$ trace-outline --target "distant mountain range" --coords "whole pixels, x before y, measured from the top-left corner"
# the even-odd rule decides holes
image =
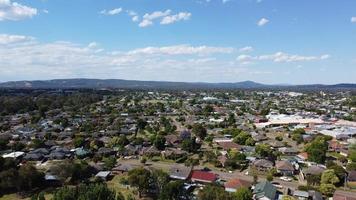
[[[4,82],[0,84],[0,88],[22,89],[26,88],[31,89],[69,89],[90,88],[94,89],[111,88],[134,89],[281,89],[310,90],[324,89],[339,90],[356,90],[356,84],[346,84],[324,85],[320,84],[306,85],[271,85],[263,84],[251,81],[247,81],[231,83],[217,83],[195,82],[180,82],[158,81],[142,81],[134,80],[112,79],[55,79],[53,80],[20,81]]]

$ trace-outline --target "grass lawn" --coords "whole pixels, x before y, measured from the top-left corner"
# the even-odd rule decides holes
[[[5,195],[1,197],[0,196],[0,200],[28,200],[32,199],[30,197],[28,198],[21,198],[19,195],[15,194],[8,194],[10,195]],[[46,200],[50,200],[51,199],[53,195],[51,194],[45,194],[45,198]]]
[[[333,157],[337,159],[340,159],[341,157],[345,157],[344,156],[338,153],[334,152],[327,152],[327,156]]]
[[[124,177],[127,178],[127,176],[121,175],[115,175],[113,179],[107,182],[108,187],[115,190],[117,192],[121,192],[125,197],[125,198],[130,195],[135,196],[135,190],[131,189],[131,188],[121,184],[120,181],[120,177]],[[1,198],[0,200],[2,200]]]

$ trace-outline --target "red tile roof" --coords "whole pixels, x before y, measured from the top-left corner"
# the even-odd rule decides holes
[[[209,182],[207,183],[214,182],[217,178],[216,174],[209,172],[202,171],[196,170],[194,170],[191,177],[192,181]]]
[[[250,187],[251,185],[251,183],[247,181],[242,180],[237,178],[233,179],[232,179],[225,183],[225,188],[232,188],[236,189],[240,187]]]

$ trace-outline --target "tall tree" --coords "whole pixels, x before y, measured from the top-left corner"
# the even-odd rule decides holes
[[[242,187],[238,189],[237,190],[234,195],[237,198],[235,199],[242,200],[252,200],[252,192],[250,191],[251,190],[245,187]]]
[[[310,161],[322,164],[325,162],[327,149],[328,149],[328,145],[327,142],[324,137],[320,136],[317,136],[311,143],[310,142],[306,148],[306,152],[308,153],[308,158]]]

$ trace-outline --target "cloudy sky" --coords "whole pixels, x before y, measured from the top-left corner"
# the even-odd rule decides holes
[[[287,83],[292,84],[356,82],[356,1],[350,0],[134,0],[0,0],[0,82],[14,80],[29,80],[65,78],[113,78],[145,80],[224,82],[233,82],[249,80],[265,83]]]

